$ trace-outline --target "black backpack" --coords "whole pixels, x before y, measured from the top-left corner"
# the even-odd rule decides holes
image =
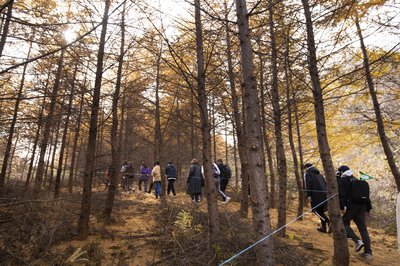
[[[365,181],[357,179],[353,177],[350,180],[350,198],[353,202],[358,203],[365,204],[363,203],[368,203],[370,199],[370,192],[368,183]]]

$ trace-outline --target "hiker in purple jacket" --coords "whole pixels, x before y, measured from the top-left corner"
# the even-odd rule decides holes
[[[140,172],[139,179],[139,191],[142,191],[142,183],[144,183],[144,191],[147,192],[148,184],[149,177],[151,173],[151,169],[147,167],[148,166],[144,163],[142,163],[142,164],[139,171]]]

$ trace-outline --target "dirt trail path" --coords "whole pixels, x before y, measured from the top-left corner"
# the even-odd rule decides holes
[[[101,265],[164,265],[163,257],[168,257],[168,254],[164,254],[158,245],[161,236],[159,234],[161,225],[156,220],[161,207],[160,200],[155,199],[154,195],[137,193],[128,195],[120,195],[121,204],[117,216],[117,223],[107,226],[95,223],[95,228],[100,228],[87,242],[75,241],[69,242],[75,249],[89,243],[95,243],[101,250]],[[319,219],[314,214],[306,214],[303,220],[294,223],[287,227],[287,237],[283,242],[302,248],[307,255],[311,253],[314,257],[312,265],[331,265],[331,259],[333,252],[333,240],[331,235],[320,233],[316,230]],[[383,230],[369,229],[372,241],[373,257],[372,261],[366,261],[353,251],[354,247],[350,242],[351,266],[363,265],[400,265],[400,256],[396,249],[396,237],[383,234]],[[185,193],[178,193],[178,197],[168,197],[169,204],[178,203],[188,205],[193,204]],[[219,203],[219,212],[235,212],[239,210],[239,203],[232,201],[225,205]],[[204,201],[197,210],[206,212],[206,205]],[[289,212],[287,220],[288,222],[295,218],[295,213]],[[275,225],[276,210],[272,210],[271,215],[273,220],[272,224]]]

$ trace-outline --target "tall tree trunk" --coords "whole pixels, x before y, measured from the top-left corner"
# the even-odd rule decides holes
[[[240,209],[240,213],[242,217],[247,217],[248,211],[249,202],[248,191],[248,186],[247,157],[247,152],[245,142],[244,123],[242,123],[242,116],[240,112],[239,102],[235,84],[235,78],[234,69],[232,61],[232,49],[230,33],[230,29],[228,23],[228,14],[227,1],[224,2],[225,8],[225,27],[226,45],[228,69],[228,73],[229,81],[233,112],[234,122],[234,128],[238,141],[238,150],[241,167],[242,191]],[[238,181],[236,181],[236,188],[238,185]],[[237,172],[235,177],[238,178]],[[238,165],[236,163],[235,167]]]
[[[196,43],[197,61],[197,80],[198,104],[200,113],[203,149],[202,148],[203,158],[204,176],[205,180],[207,200],[209,234],[209,240],[210,242],[209,247],[210,265],[217,265],[217,257],[215,253],[215,249],[212,247],[218,242],[219,227],[219,223],[217,199],[216,187],[212,176],[211,147],[211,142],[210,125],[208,113],[206,88],[205,87],[205,72],[203,52],[203,36],[202,29],[200,0],[194,0],[195,10]]]
[[[0,42],[0,58],[1,58],[5,45],[7,36],[8,36],[9,25],[12,17],[12,13],[13,9],[14,0],[10,0],[7,4],[8,4],[8,6],[6,18],[5,22],[3,26],[2,31]]]
[[[47,116],[45,120],[45,125],[42,136],[40,144],[40,150],[39,159],[37,167],[34,188],[34,194],[36,197],[39,193],[41,188],[44,171],[44,159],[46,152],[49,137],[53,119],[54,109],[55,111],[56,100],[60,86],[62,72],[64,55],[64,49],[62,49],[60,57],[58,63],[58,68],[56,73],[55,80],[53,88],[50,99],[50,103]]]
[[[397,189],[397,197],[396,220],[398,239],[398,248],[400,251],[400,215],[399,211],[400,207],[400,172],[398,167],[391,147],[387,137],[384,123],[379,101],[377,95],[376,89],[375,89],[370,68],[369,59],[363,37],[361,28],[359,22],[358,15],[356,15],[355,22],[362,52],[363,56],[363,61],[366,79],[369,91],[373,105],[374,109],[377,127],[378,134],[388,163],[391,171],[395,180]]]
[[[118,151],[120,155],[120,160],[118,163],[120,166],[121,162],[121,154],[124,158],[125,156],[125,146],[123,146],[124,134],[125,130],[126,118],[126,101],[127,95],[124,91],[120,97],[122,97],[121,101],[120,112],[120,120],[121,118],[120,124],[120,128],[118,134],[118,140],[119,142]]]
[[[76,122],[75,128],[75,132],[72,151],[71,156],[70,169],[68,181],[68,192],[70,195],[73,191],[74,175],[75,163],[77,155],[76,153],[78,145],[78,141],[79,139],[81,122],[82,114],[84,99],[85,90],[83,89],[82,89],[80,101],[80,104],[78,116]],[[85,76],[84,86],[86,86],[86,78]]]
[[[46,186],[46,182],[48,181],[49,169],[51,164],[51,160],[53,152],[54,145],[52,144],[53,142],[54,137],[56,130],[53,130],[50,137],[49,136],[49,141],[50,149],[48,149],[47,156],[47,157],[45,160],[45,164],[46,166],[44,171],[44,175],[43,179],[42,186],[44,189]],[[35,165],[38,165],[38,161],[37,164]]]
[[[235,129],[235,125],[234,124],[232,132],[233,142],[234,158],[235,176],[235,191],[238,191],[239,183],[239,177],[238,166],[237,149],[236,133]]]
[[[304,172],[303,166],[304,164],[303,153],[301,137],[300,121],[299,117],[297,101],[296,96],[294,91],[292,96],[294,105],[294,114],[296,129],[297,139],[299,156],[300,164],[300,171],[302,179],[302,189],[306,188],[305,187]],[[307,194],[306,193],[302,193],[304,194],[303,203]]]
[[[41,105],[37,123],[37,128],[33,145],[31,158],[30,161],[29,165],[26,179],[24,187],[24,191],[27,191],[29,186],[30,181],[32,174],[33,167],[36,153],[37,146],[39,139],[40,134],[42,125],[42,123],[44,108],[46,100],[46,97],[43,97],[43,101]],[[46,86],[46,90],[44,91],[47,91],[47,88],[49,80],[47,80]]]
[[[53,185],[54,179],[55,159],[57,151],[59,139],[60,130],[62,121],[62,112],[61,114],[64,104],[62,101],[61,106],[60,113],[58,117],[57,130],[56,128],[54,142],[53,147],[53,151],[51,159],[50,168],[50,176],[48,182],[48,188],[50,191]]]
[[[251,185],[251,199],[253,215],[253,224],[255,233],[259,238],[263,237],[271,232],[270,224],[269,207],[266,195],[266,182],[264,165],[263,160],[261,128],[258,94],[256,84],[256,80],[254,74],[253,57],[250,39],[250,34],[247,9],[245,0],[236,0],[236,5],[241,52],[242,74],[244,95],[243,104],[245,107],[245,114],[244,116],[247,121],[245,124],[246,130],[246,142],[248,169]],[[257,265],[275,265],[273,242],[272,238],[268,238],[255,247]]]
[[[162,38],[160,42],[159,53],[157,54],[156,69],[156,80],[155,95],[156,99],[155,106],[155,138],[156,142],[155,153],[156,153],[155,160],[158,161],[163,161],[163,141],[161,127],[160,93],[161,81],[160,83],[161,67],[161,60],[163,49]],[[161,170],[161,203],[164,207],[167,203],[166,198],[166,187],[167,181],[163,170]],[[161,162],[160,163],[162,166]]]
[[[272,150],[269,139],[268,129],[267,125],[268,121],[267,122],[265,118],[266,114],[265,93],[267,90],[264,85],[263,76],[264,78],[264,65],[262,56],[260,53],[259,57],[260,63],[260,77],[261,111],[261,116],[262,130],[263,140],[267,157],[268,168],[270,173],[270,189],[268,197],[271,209],[276,207],[276,200],[275,177],[275,173],[273,161]]]
[[[216,162],[217,158],[217,147],[216,130],[216,126],[215,109],[215,102],[214,95],[211,95],[211,107],[212,113],[211,111],[212,125],[212,129],[213,151],[212,161]]]
[[[299,171],[298,159],[294,142],[293,131],[292,107],[291,96],[291,80],[289,72],[290,72],[289,59],[289,37],[286,40],[286,45],[284,62],[285,74],[286,95],[286,99],[288,118],[288,136],[293,162],[293,168],[298,189],[298,201],[297,216],[299,217],[303,212],[304,193],[301,178]],[[298,219],[302,220],[302,216]]]
[[[229,153],[228,136],[228,128],[227,119],[229,119],[225,116],[224,128],[225,132],[225,162],[228,166],[229,164],[229,158],[228,153]]]
[[[9,160],[11,149],[13,138],[15,127],[18,115],[20,102],[22,101],[22,95],[25,82],[25,77],[28,64],[25,64],[23,69],[22,76],[20,84],[17,95],[17,98],[15,104],[13,116],[11,123],[8,137],[5,151],[4,153],[3,162],[0,174],[0,193],[4,186],[7,169],[7,166],[9,162]],[[29,59],[31,51],[32,46],[32,42],[31,41],[29,48],[27,56],[27,59]],[[9,10],[12,9],[13,1],[9,4]],[[1,49],[0,51],[0,57],[1,55]],[[3,35],[2,38],[4,37]]]
[[[69,151],[70,153],[70,145],[71,137],[68,133],[68,136],[66,140],[66,148],[64,164],[62,172],[61,183],[61,184],[65,184],[65,179],[66,171],[68,167],[69,162],[68,161],[68,160],[70,156]]]
[[[334,248],[333,263],[335,265],[349,265],[349,250],[347,242],[347,237],[344,228],[339,209],[339,197],[334,195],[338,193],[337,182],[331,157],[326,128],[323,96],[320,81],[317,63],[315,40],[314,36],[312,19],[308,0],[302,0],[306,20],[307,36],[308,62],[308,66],[312,83],[314,102],[316,126],[319,151],[327,181],[328,187],[328,198],[333,197],[328,204],[328,211],[333,227]]]
[[[11,176],[12,168],[12,164],[15,153],[19,138],[20,134],[19,136],[19,130],[17,130],[16,133],[16,137],[15,142],[13,146],[13,147],[9,161],[9,167],[7,175],[7,182],[9,182]]]
[[[77,73],[78,64],[76,64],[74,70],[70,93],[68,101],[67,112],[66,116],[65,121],[64,129],[61,142],[61,147],[60,147],[58,164],[55,183],[54,196],[55,199],[59,198],[61,183],[61,179],[62,169],[64,157],[64,151],[66,144],[67,135],[69,127],[69,122],[72,110],[73,97],[75,92],[76,73]]]
[[[190,140],[191,148],[191,158],[195,158],[196,156],[195,149],[196,151],[195,142],[195,127],[193,126],[191,126]],[[194,108],[191,108],[190,113],[190,117],[191,125],[195,125],[195,112]],[[192,92],[190,100],[190,106],[194,106],[194,96]]]
[[[271,57],[272,79],[272,86],[271,90],[273,111],[273,117],[275,129],[276,154],[278,171],[279,185],[278,219],[277,227],[280,228],[286,224],[286,218],[287,174],[287,166],[284,147],[282,132],[282,124],[281,117],[280,100],[278,82],[277,48],[276,47],[273,5],[273,0],[268,1],[270,7],[269,12],[269,26],[271,46]],[[278,234],[281,236],[285,236],[285,226]]]
[[[111,0],[105,0],[105,8],[102,20],[102,28],[98,53],[97,56],[97,61],[95,83],[93,94],[89,130],[89,136],[87,145],[86,162],[84,174],[84,180],[81,204],[81,210],[78,225],[78,237],[81,241],[87,239],[89,232],[89,224],[91,201],[91,192],[92,184],[95,162],[96,142],[98,118],[101,88],[104,55],[108,18],[108,14],[111,2]]]
[[[105,219],[110,220],[114,204],[115,194],[117,188],[119,175],[118,170],[120,159],[118,136],[118,106],[120,94],[122,76],[122,72],[124,60],[125,46],[125,19],[126,5],[124,1],[121,22],[121,36],[120,53],[118,61],[117,79],[114,93],[113,97],[112,110],[112,117],[111,140],[111,164],[109,168],[110,180],[108,188],[107,198],[105,203],[105,207],[103,213]]]

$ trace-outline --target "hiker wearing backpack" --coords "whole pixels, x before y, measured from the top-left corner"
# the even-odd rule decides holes
[[[231,199],[226,195],[225,191],[228,184],[229,180],[231,176],[231,172],[229,166],[225,164],[223,164],[223,160],[222,159],[218,159],[217,162],[217,166],[220,172],[219,178],[220,180],[220,190],[224,195],[225,193],[225,200],[223,196],[224,202],[228,203],[227,202]]]
[[[225,203],[225,204],[229,202],[231,198],[226,195],[221,189],[221,173],[217,164],[215,163],[213,163],[211,164],[212,168],[212,173],[215,185],[218,192],[222,197],[223,203]],[[204,176],[204,169],[202,166],[202,172]]]
[[[315,214],[320,218],[321,226],[320,228],[317,228],[318,231],[324,233],[331,233],[330,228],[330,222],[329,218],[324,214],[327,209],[327,187],[326,182],[320,171],[311,164],[307,163],[303,166],[306,170],[305,175],[305,183],[306,187],[307,197],[311,202],[311,206]]]
[[[364,247],[364,252],[360,255],[367,259],[371,259],[372,257],[371,243],[365,220],[366,215],[370,212],[372,208],[369,193],[369,186],[367,182],[358,179],[353,176],[353,171],[347,166],[344,165],[339,167],[338,171],[341,175],[339,186],[339,192],[340,208],[343,216],[342,218],[347,235],[350,238],[355,242],[355,251],[358,252]],[[357,236],[350,226],[351,219],[353,220],[358,228],[362,240]]]
[[[167,195],[170,195],[171,190],[173,194],[173,196],[176,196],[175,188],[174,187],[174,183],[176,180],[177,176],[176,172],[176,168],[172,162],[168,162],[167,166],[165,170],[165,176],[167,177],[168,183]]]
[[[124,163],[121,168],[121,172],[122,176],[124,189],[125,189],[127,193],[131,193],[134,192],[134,183],[133,185],[134,177],[134,172],[133,167],[131,162],[124,162]]]

